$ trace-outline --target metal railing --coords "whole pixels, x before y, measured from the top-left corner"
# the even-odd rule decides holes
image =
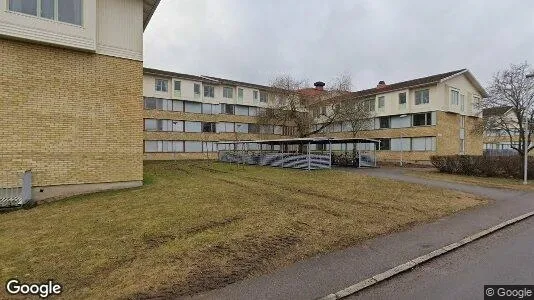
[[[31,190],[32,188],[32,175],[31,171],[17,172],[4,171],[0,173],[0,208],[13,207],[21,206],[27,203],[32,200]]]

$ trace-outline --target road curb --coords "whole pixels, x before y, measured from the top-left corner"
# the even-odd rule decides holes
[[[445,246],[426,254],[413,259],[403,264],[396,266],[350,286],[341,290],[318,299],[319,300],[331,300],[340,299],[348,296],[385,280],[434,258],[454,250],[478,239],[501,229],[505,227],[523,220],[534,215],[534,211],[532,211],[508,220],[474,234],[466,237],[459,241]]]

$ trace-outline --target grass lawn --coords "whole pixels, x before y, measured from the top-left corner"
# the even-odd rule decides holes
[[[307,171],[236,165],[204,161],[145,162],[146,185],[140,188],[80,196],[40,205],[32,209],[0,214],[0,281],[6,282],[7,278],[16,277],[26,282],[40,282],[51,278],[64,284],[63,298],[129,298],[176,297],[217,288],[245,278],[268,272],[310,256],[343,248],[375,236],[404,228],[415,223],[428,221],[467,208],[482,204],[485,200],[463,193],[392,181],[334,170]]]
[[[514,189],[530,191],[534,191],[534,180],[529,180],[527,185],[524,185],[520,179],[489,177],[482,177],[462,175],[444,173],[440,173],[436,168],[422,168],[420,169],[414,169],[405,172],[411,175],[432,179],[448,181],[474,185],[487,187],[498,188]]]

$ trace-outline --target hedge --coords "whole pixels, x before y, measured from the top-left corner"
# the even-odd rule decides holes
[[[523,178],[523,156],[498,156],[452,155],[450,156],[431,156],[431,163],[441,172],[446,173],[466,175],[488,177]],[[527,172],[528,179],[534,178],[534,158],[529,158]]]

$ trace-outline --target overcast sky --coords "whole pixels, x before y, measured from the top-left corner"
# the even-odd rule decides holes
[[[400,1],[356,0],[350,1],[294,0],[162,0],[144,34],[144,66],[176,72],[198,75],[207,75],[266,85],[277,75],[288,74],[311,83],[319,80],[328,82],[344,71],[352,76],[353,90],[374,87],[380,79],[391,83],[463,68],[469,68],[484,86],[495,72],[513,63],[529,62],[534,65],[534,1],[491,1],[487,0],[473,1]]]

